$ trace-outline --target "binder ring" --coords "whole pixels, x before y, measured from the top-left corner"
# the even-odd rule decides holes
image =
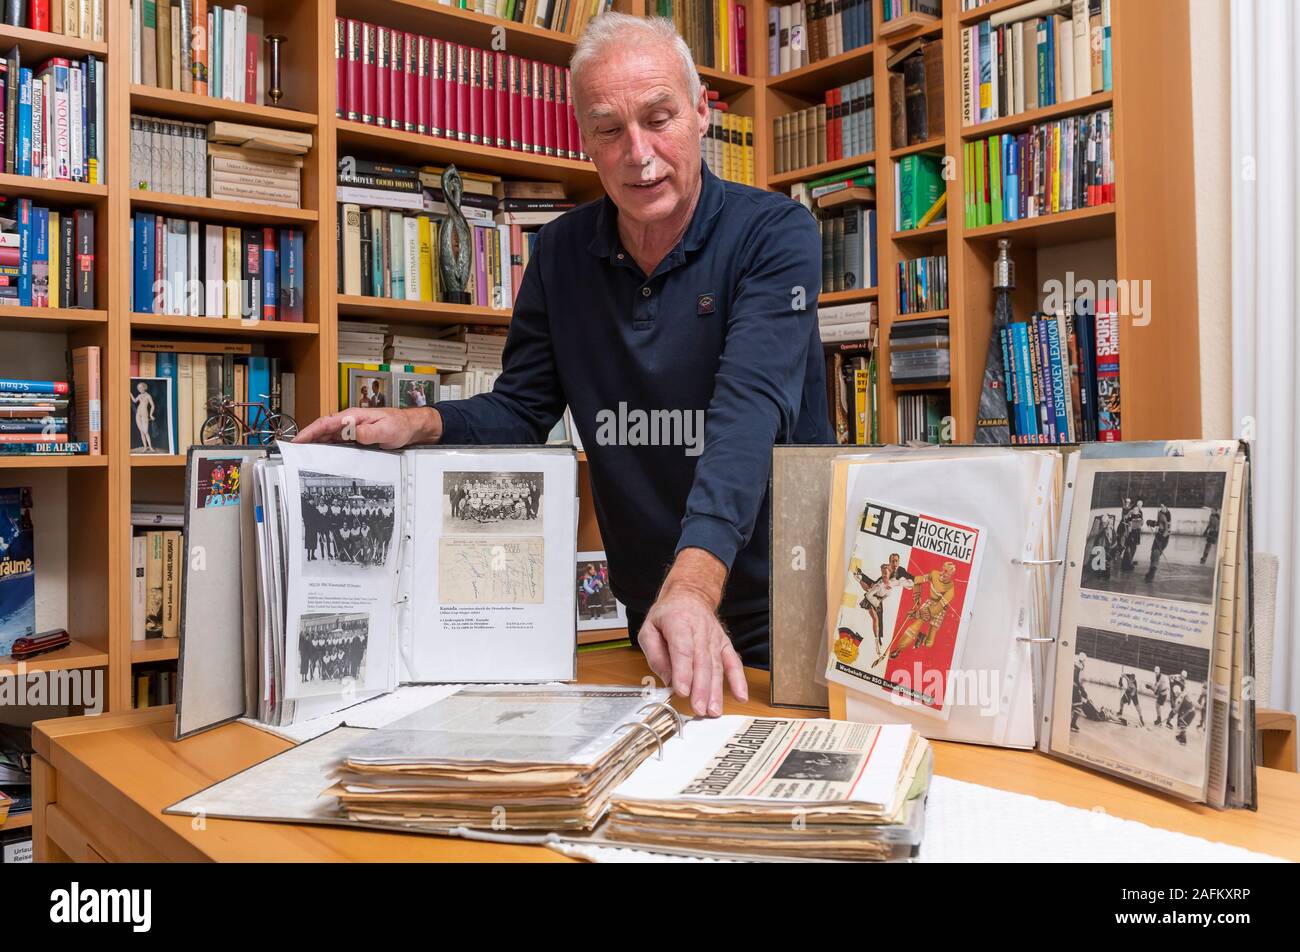
[[[1017,636],[1017,641],[1030,644],[1050,644],[1055,643],[1056,639],[1052,637],[1033,637]]]
[[[681,714],[669,704],[665,702],[652,702],[645,705],[637,711],[638,714],[644,711],[648,708],[653,709],[662,708],[668,711],[672,715],[676,722],[678,736],[684,734],[684,726],[685,720]]]
[[[1062,559],[1029,560],[1016,559],[1012,559],[1012,564],[1018,564],[1024,566],[1034,566],[1061,565],[1065,561]]]
[[[640,722],[628,723],[618,725],[615,729],[616,732],[624,728],[633,728],[645,731],[654,739],[657,747],[657,759],[662,761],[663,757],[663,748],[662,741],[657,733],[645,724]]]

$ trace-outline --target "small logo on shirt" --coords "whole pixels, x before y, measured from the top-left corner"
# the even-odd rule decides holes
[[[697,302],[697,316],[705,316],[715,313],[715,296],[712,292],[699,295]]]

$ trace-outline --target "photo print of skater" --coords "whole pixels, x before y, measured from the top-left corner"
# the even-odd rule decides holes
[[[860,602],[860,607],[867,610],[872,620],[873,633],[878,653],[883,646],[883,607],[885,602],[892,593],[904,587],[910,589],[914,587],[914,577],[906,570],[901,568],[898,554],[891,554],[888,561],[880,566],[880,574],[878,578],[870,578],[859,568],[854,568],[854,576],[865,593]]]

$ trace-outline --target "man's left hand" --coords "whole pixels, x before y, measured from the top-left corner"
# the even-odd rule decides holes
[[[644,622],[637,638],[649,664],[656,675],[678,695],[690,697],[692,709],[697,716],[718,716],[722,713],[724,678],[737,700],[747,700],[748,692],[742,663],[716,613],[726,575],[724,564],[705,549],[682,549]]]

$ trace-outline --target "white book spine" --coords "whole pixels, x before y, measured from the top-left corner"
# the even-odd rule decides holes
[[[513,302],[513,291],[510,246],[510,227],[506,225],[498,225],[497,229],[500,249],[499,258],[501,265],[501,295],[499,307],[506,309],[512,308]]]
[[[31,109],[32,113],[32,139],[31,144],[32,156],[31,176],[38,178],[48,177],[43,159],[44,139],[44,84],[42,78],[36,76],[32,83]]]
[[[395,253],[391,255],[390,265],[391,273],[390,297],[405,299],[407,295],[407,276],[405,246],[405,219],[399,211],[391,211],[386,214],[389,233],[389,248],[402,249],[402,254]],[[382,335],[375,335],[380,338],[375,342],[382,346]]]
[[[234,74],[234,100],[242,102],[246,100],[246,59],[248,20],[248,11],[245,5],[234,5],[235,23],[232,61],[235,65]]]
[[[133,641],[144,641],[146,636],[145,624],[146,588],[147,536],[141,534],[132,537],[132,600],[131,629]]]
[[[205,226],[205,289],[206,295],[205,312],[208,317],[225,317],[224,300],[225,293],[224,284],[224,226],[209,224]]]
[[[187,289],[188,311],[189,316],[200,316],[204,290],[200,280],[199,222],[191,220],[187,222],[188,236],[187,263]]]
[[[131,12],[132,46],[132,84],[142,84],[142,21],[144,0],[133,0]]]
[[[404,249],[406,278],[405,287],[405,296],[407,300],[419,300],[421,293],[419,247],[419,223],[417,217],[404,217],[405,244]]]
[[[184,315],[187,310],[185,287],[188,276],[188,229],[185,221],[180,219],[169,219],[167,225],[167,270],[170,298],[167,314]]]
[[[234,61],[235,21],[235,11],[231,9],[223,9],[222,38],[222,61],[221,94],[222,98],[230,100],[235,98],[235,65]]]

